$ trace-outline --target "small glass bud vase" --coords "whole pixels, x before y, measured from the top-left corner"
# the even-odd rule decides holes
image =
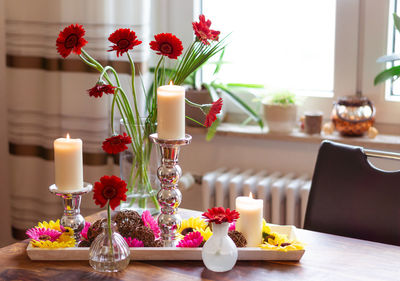
[[[232,269],[236,263],[238,255],[238,250],[235,244],[232,239],[228,235],[229,224],[230,223],[226,222],[221,224],[212,223],[213,235],[207,240],[202,249],[202,258],[203,262],[208,269],[215,272],[223,272],[228,271]]]
[[[116,272],[124,270],[128,265],[130,261],[130,249],[128,245],[124,239],[120,234],[115,231],[116,225],[113,221],[111,224],[111,230],[107,222],[102,223],[103,231],[100,235],[98,235],[91,245],[89,252],[89,262],[93,269],[99,272]]]

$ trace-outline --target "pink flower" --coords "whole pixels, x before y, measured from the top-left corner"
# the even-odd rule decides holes
[[[44,241],[49,240],[52,242],[56,241],[59,237],[61,234],[62,233],[58,231],[53,229],[41,228],[32,228],[28,230],[27,229],[26,234],[32,239],[38,241]]]
[[[130,237],[124,237],[124,238],[127,243],[129,247],[144,247],[144,243],[141,241],[134,238],[133,239]]]
[[[89,222],[85,222],[85,225],[82,231],[81,232],[81,236],[86,240],[88,240],[87,235],[88,230],[91,224]]]
[[[181,240],[179,242],[177,246],[177,247],[188,248],[195,248],[200,246],[203,240],[203,237],[199,231],[195,231],[188,234]]]
[[[235,231],[236,229],[236,222],[235,221],[231,223],[230,224],[228,231]]]
[[[153,232],[156,239],[160,237],[160,232],[161,234],[160,228],[159,228],[157,223],[153,217],[152,217],[150,212],[149,210],[145,210],[142,214],[142,220],[145,226],[151,229]]]

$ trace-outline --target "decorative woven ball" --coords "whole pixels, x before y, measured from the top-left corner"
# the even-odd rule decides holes
[[[134,221],[124,220],[117,224],[118,232],[124,237],[131,237],[134,229],[140,226],[139,225],[136,220]]]
[[[159,240],[156,240],[153,242],[151,247],[163,247],[163,243],[162,240],[158,239]]]
[[[87,237],[90,242],[93,242],[96,237],[101,233],[102,233],[103,229],[102,224],[107,220],[105,219],[99,219],[90,226],[87,233]]]
[[[246,239],[241,232],[237,231],[230,231],[229,230],[228,235],[233,241],[238,248],[245,247],[246,247],[247,243]]]
[[[143,242],[144,243],[144,247],[152,247],[153,244],[155,240],[155,237],[153,232],[150,228],[142,226],[134,228],[130,237],[133,239],[134,238]]]
[[[114,219],[118,227],[121,223],[129,221],[130,222],[135,222],[135,223],[143,225],[143,223],[141,217],[138,212],[131,210],[123,210],[119,212],[118,212]]]
[[[87,240],[81,240],[78,245],[78,247],[89,247],[91,246],[91,242]]]

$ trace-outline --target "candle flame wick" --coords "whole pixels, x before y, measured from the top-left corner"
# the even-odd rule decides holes
[[[70,136],[68,132],[66,138],[68,141],[70,138]]]
[[[172,79],[169,84],[169,85],[173,85]]]
[[[252,200],[253,198],[252,191],[251,193],[250,191],[249,196]]]

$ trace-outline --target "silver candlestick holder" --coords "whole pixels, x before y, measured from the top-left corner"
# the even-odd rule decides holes
[[[181,218],[177,211],[182,199],[182,195],[180,191],[177,187],[180,178],[182,174],[182,170],[178,164],[178,159],[181,146],[189,144],[192,138],[190,135],[186,134],[184,139],[168,140],[158,138],[158,133],[150,135],[150,140],[158,145],[161,156],[161,166],[157,169],[157,174],[161,187],[157,195],[157,198],[161,208],[161,213],[158,217],[158,225],[161,231],[161,238],[165,247],[172,247],[176,246],[176,233],[181,224]]]
[[[82,189],[74,191],[65,191],[58,189],[56,185],[54,184],[49,187],[49,191],[57,196],[62,197],[63,201],[64,211],[63,215],[60,221],[61,225],[65,227],[69,227],[74,230],[74,237],[77,243],[79,242],[80,238],[80,234],[83,229],[85,225],[85,221],[83,217],[80,213],[80,209],[81,199],[82,195],[88,193],[92,190],[92,184],[86,183],[84,182]]]

